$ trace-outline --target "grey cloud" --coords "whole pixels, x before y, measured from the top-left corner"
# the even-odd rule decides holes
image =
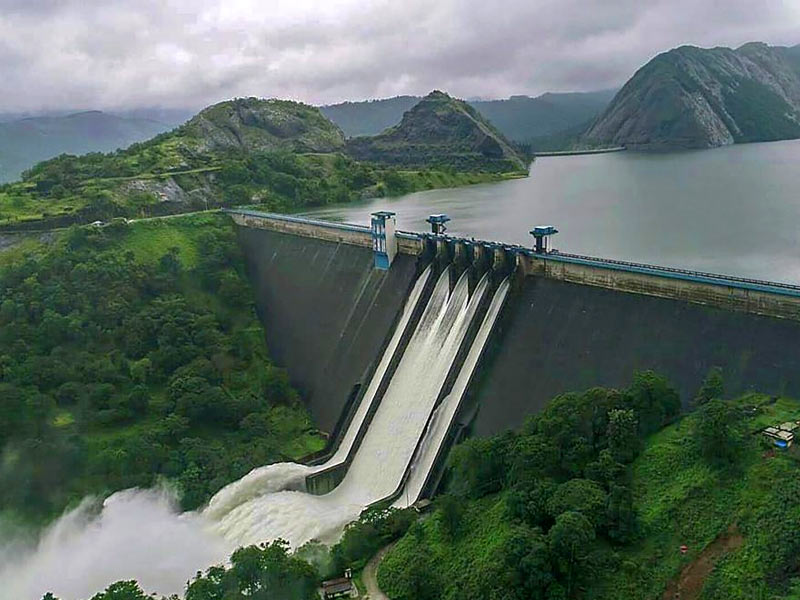
[[[512,0],[489,2],[484,0],[388,1],[330,0],[324,3],[311,0],[144,0],[0,0],[0,111],[72,108],[118,108],[148,105],[196,107],[237,95],[280,96],[318,103],[407,93],[421,94],[438,87],[460,96],[504,97],[511,94],[608,88],[621,85],[637,68],[659,52],[684,43],[735,46],[753,39],[775,44],[800,44],[800,7],[798,3],[769,0],[765,2],[702,0]]]

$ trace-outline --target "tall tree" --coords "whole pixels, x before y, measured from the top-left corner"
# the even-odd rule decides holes
[[[700,451],[708,462],[716,466],[729,466],[737,461],[743,442],[743,438],[738,426],[738,416],[735,408],[723,400],[714,398],[708,401],[697,410],[693,428],[694,437]]]
[[[722,369],[719,367],[712,367],[707,374],[702,384],[695,397],[693,402],[695,406],[700,406],[708,402],[713,399],[719,399],[723,397],[724,393],[724,382]]]

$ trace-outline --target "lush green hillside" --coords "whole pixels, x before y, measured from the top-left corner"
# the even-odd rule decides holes
[[[43,160],[51,158],[63,153],[80,154],[91,152],[106,152],[126,147],[135,142],[143,141],[169,129],[171,125],[145,118],[123,117],[96,111],[89,111],[62,116],[44,116],[20,119],[0,124],[0,183],[18,179],[24,170]]]
[[[179,129],[185,145],[195,151],[236,150],[255,152],[285,151],[290,152],[333,152],[344,148],[344,137],[341,131],[316,108],[296,102],[274,99],[264,100],[253,98],[246,98],[223,102],[206,108]]]
[[[720,443],[714,428],[703,427],[703,410],[650,437],[641,455],[633,465],[634,507],[638,516],[640,539],[630,546],[620,550],[618,558],[621,569],[602,577],[586,594],[587,598],[617,599],[620,592],[632,600],[660,597],[664,590],[676,591],[679,580],[683,598],[725,599],[796,598],[800,588],[798,577],[800,541],[795,534],[800,526],[800,466],[796,455],[771,450],[761,436],[753,435],[758,429],[800,418],[800,402],[787,399],[776,399],[753,394],[728,404],[730,426],[737,436],[733,454],[721,466],[697,445],[698,428],[713,444]],[[685,557],[678,551],[683,543],[689,547]],[[702,588],[702,594],[691,595],[692,588]]]
[[[0,512],[35,520],[54,514],[85,495],[153,484],[162,475],[180,483],[184,508],[198,507],[223,485],[244,475],[252,468],[278,460],[296,459],[320,448],[323,443],[282,371],[271,364],[232,226],[226,216],[211,214],[128,225],[73,228],[49,242],[0,255],[0,505]]]
[[[357,160],[406,168],[436,167],[453,168],[458,171],[481,171],[497,173],[527,173],[526,161],[497,130],[474,109],[465,102],[455,99],[440,91],[434,91],[405,113],[400,123],[376,136],[352,138],[347,141],[347,153]]]
[[[797,452],[776,451],[758,432],[764,427],[800,418],[800,401],[751,394],[736,400],[722,400],[724,385],[719,371],[713,369],[694,400],[695,411],[681,416],[677,394],[662,377],[649,372],[637,374],[630,388],[620,391],[600,388],[556,397],[541,414],[531,417],[519,431],[461,443],[451,454],[445,493],[435,500],[433,512],[420,520],[414,510],[371,509],[348,527],[342,540],[330,550],[311,542],[290,558],[281,543],[237,551],[230,567],[213,567],[188,584],[186,600],[248,597],[252,592],[288,599],[312,598],[314,582],[352,568],[363,586],[359,572],[377,551],[399,538],[378,569],[379,586],[394,600],[481,598],[491,600],[645,599],[682,600],[750,599],[791,600],[799,597],[800,464]],[[129,598],[111,593],[125,588],[133,600],[144,600],[134,582],[115,585],[97,599]]]
[[[520,432],[462,444],[453,451],[450,495],[430,519],[413,527],[383,562],[378,575],[382,587],[392,599],[455,598],[496,598],[669,599],[796,598],[800,587],[798,553],[800,549],[800,466],[795,455],[773,451],[755,432],[762,427],[800,418],[800,402],[753,395],[734,401],[719,401],[720,381],[712,376],[698,397],[699,409],[656,432],[677,408],[667,387],[650,377],[621,393],[595,390],[554,400],[542,414],[531,419]]]
[[[704,49],[690,46],[684,46],[659,55],[635,73],[583,137],[580,143],[586,146],[625,146],[643,149],[702,148],[745,142],[800,138],[800,75],[796,48],[771,47],[761,43],[749,43],[737,49],[723,48]]]
[[[0,229],[37,229],[123,217],[139,218],[239,205],[257,205],[269,210],[286,211],[373,196],[398,194],[433,187],[460,185],[501,178],[504,171],[517,170],[518,165],[491,158],[491,170],[473,160],[464,165],[463,145],[452,146],[462,135],[451,130],[460,123],[443,123],[428,139],[442,154],[426,155],[412,165],[365,164],[346,156],[342,132],[313,107],[294,102],[250,99],[227,101],[207,108],[178,129],[112,154],[64,155],[37,165],[24,173],[22,181],[0,186]],[[494,133],[480,133],[489,152],[500,147],[492,141]]]

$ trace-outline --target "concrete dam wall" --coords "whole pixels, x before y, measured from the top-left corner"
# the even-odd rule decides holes
[[[399,255],[389,271],[374,270],[372,250],[366,247],[250,227],[238,227],[237,232],[246,258],[249,274],[255,290],[257,310],[266,332],[268,349],[275,363],[288,371],[290,381],[302,395],[317,425],[324,431],[333,431],[355,384],[363,382],[367,372],[377,357],[416,276],[416,256]]]
[[[636,370],[652,369],[668,377],[688,402],[711,367],[722,367],[729,395],[752,390],[800,397],[800,287],[558,253],[537,254],[528,248],[428,234],[398,232],[398,253],[389,271],[375,270],[369,227],[329,224],[288,217],[232,210],[248,259],[271,352],[306,398],[319,427],[331,431],[355,382],[362,382],[390,333],[397,313],[419,269],[418,257],[438,252],[441,260],[481,260],[514,272],[514,284],[458,417],[462,424],[474,416],[473,431],[481,436],[516,426],[558,394],[598,386],[626,387]]]
[[[709,368],[722,366],[727,394],[738,394],[749,390],[800,397],[800,322],[730,311],[683,301],[617,291],[534,276],[525,277],[505,316],[475,392],[479,410],[473,426],[476,435],[486,435],[518,426],[525,417],[542,409],[557,394],[598,386],[623,387],[629,384],[635,371],[651,369],[667,377],[680,392],[684,403],[694,396]]]

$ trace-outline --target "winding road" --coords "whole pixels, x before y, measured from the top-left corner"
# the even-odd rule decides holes
[[[365,567],[361,577],[366,588],[364,598],[371,600],[391,600],[379,588],[377,580],[377,570],[380,563],[383,559],[388,551],[397,543],[393,542],[379,551],[376,555],[372,557]]]

